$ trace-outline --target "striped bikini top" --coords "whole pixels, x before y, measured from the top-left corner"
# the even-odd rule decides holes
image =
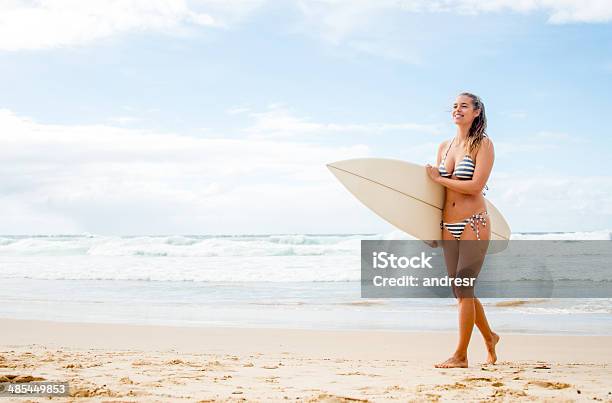
[[[454,172],[455,176],[459,179],[466,180],[472,179],[475,167],[473,159],[467,154],[466,154],[463,160],[455,167]],[[455,138],[453,138],[439,167],[439,172],[442,177],[449,178],[453,175],[447,171],[445,165],[445,160]]]
[[[473,159],[467,154],[466,154],[463,159],[455,168],[453,173],[457,179],[465,180],[469,180],[473,178],[475,168],[475,164]],[[438,169],[441,177],[450,178],[453,174],[448,172],[445,166],[446,157],[455,139],[453,138],[440,165]],[[488,190],[488,186],[485,185],[485,189]],[[485,194],[484,190],[482,194]]]

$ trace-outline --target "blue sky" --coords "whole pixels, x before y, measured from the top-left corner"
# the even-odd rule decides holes
[[[600,1],[477,1],[235,1],[95,1],[83,3],[60,0],[53,2],[7,2],[0,13],[0,120],[4,178],[0,183],[0,211],[4,212],[0,233],[55,233],[162,234],[173,233],[384,232],[392,229],[353,199],[325,169],[325,162],[361,156],[400,158],[420,163],[433,162],[437,144],[456,134],[448,111],[456,93],[466,90],[479,94],[486,104],[490,135],[496,147],[496,159],[487,197],[505,214],[514,231],[591,231],[612,229],[612,178],[607,168],[612,142],[609,120],[612,109],[612,6]]]

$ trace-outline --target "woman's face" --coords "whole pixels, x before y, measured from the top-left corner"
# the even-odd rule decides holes
[[[452,119],[455,124],[467,125],[471,125],[474,119],[480,114],[480,110],[475,110],[473,104],[471,97],[463,95],[459,95],[456,99],[453,105],[452,112]]]

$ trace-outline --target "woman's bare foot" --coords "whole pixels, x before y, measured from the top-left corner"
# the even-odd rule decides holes
[[[493,332],[492,333],[492,337],[490,341],[485,341],[488,352],[487,364],[494,364],[497,360],[496,350],[496,345],[499,341],[500,340],[500,336]]]
[[[468,362],[466,357],[461,358],[461,357],[452,356],[452,357],[441,363],[435,365],[436,368],[467,368],[468,366]]]

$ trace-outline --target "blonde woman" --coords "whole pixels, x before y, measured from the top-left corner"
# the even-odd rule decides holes
[[[437,168],[427,164],[427,171],[431,179],[445,187],[446,193],[441,222],[442,236],[441,242],[449,277],[477,277],[483,264],[490,237],[490,225],[483,192],[492,169],[494,160],[494,150],[492,142],[485,132],[487,123],[484,104],[478,96],[470,93],[461,93],[453,103],[452,118],[457,128],[455,137],[440,144],[437,155]],[[500,338],[490,327],[482,305],[473,293],[473,288],[461,287],[454,287],[453,292],[458,301],[459,321],[459,340],[454,354],[447,360],[434,366],[441,368],[468,367],[467,351],[474,325],[478,327],[484,337],[488,352],[487,363],[494,364],[497,359],[495,347]]]

